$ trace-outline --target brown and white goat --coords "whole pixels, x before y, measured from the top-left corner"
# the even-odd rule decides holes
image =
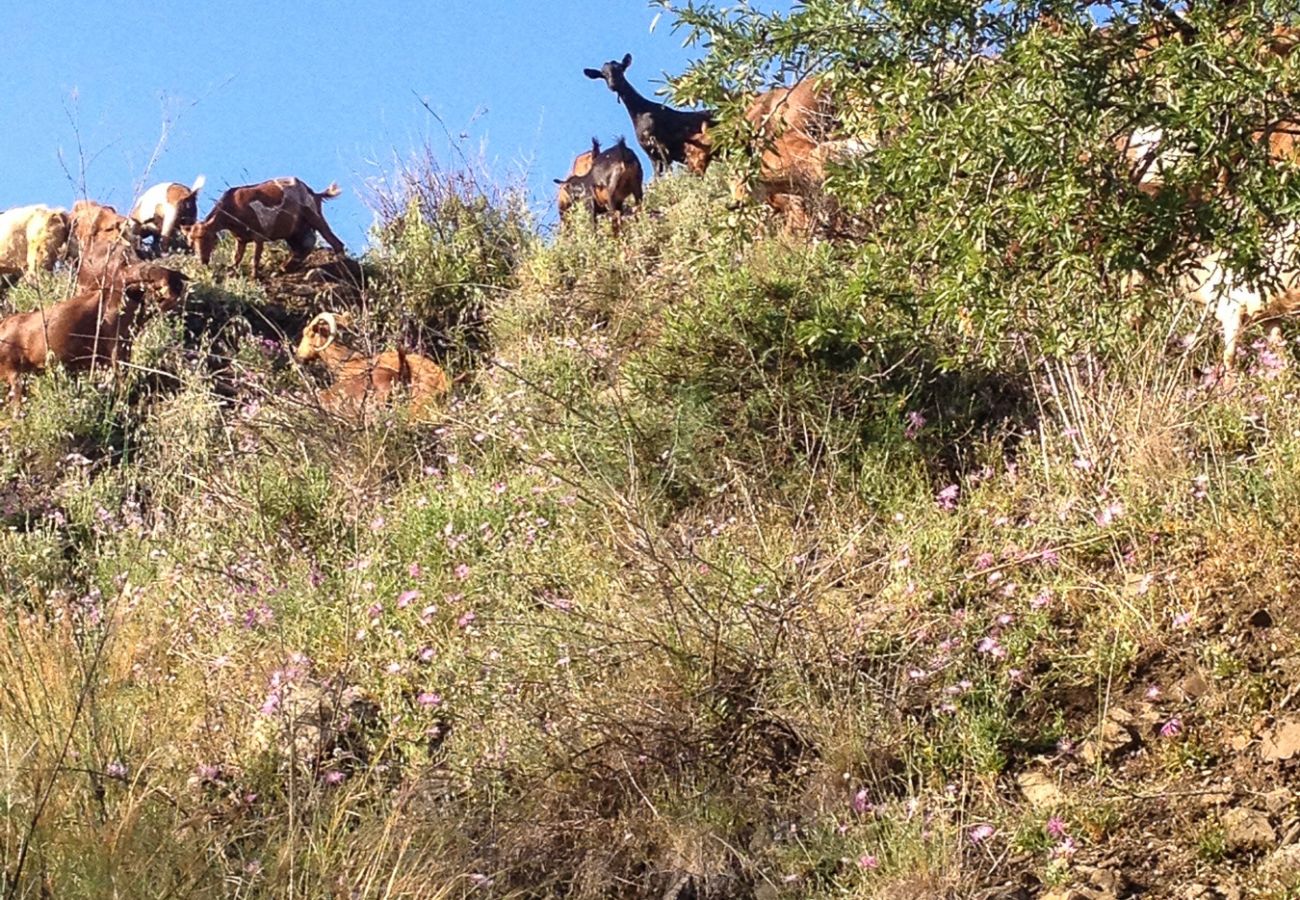
[[[320,360],[335,382],[318,394],[322,406],[333,413],[350,418],[363,418],[370,407],[390,401],[395,390],[403,386],[409,392],[411,418],[421,419],[436,409],[449,390],[449,381],[443,369],[427,357],[401,350],[386,351],[372,357],[348,347],[338,340],[340,331],[351,323],[347,313],[321,312],[306,326],[294,355],[300,361]]]
[[[41,205],[31,205],[8,210],[0,214],[0,275],[21,274],[35,275],[39,270],[51,271],[65,250],[69,235],[69,220],[66,211]]]
[[[56,360],[71,370],[87,370],[99,364],[114,365],[129,358],[134,332],[154,311],[146,301],[152,296],[158,309],[164,312],[174,308],[184,294],[187,279],[179,272],[148,263],[139,263],[122,271],[118,283],[100,290],[81,290],[72,297],[42,309],[12,315],[0,321],[0,379],[8,383],[11,403],[15,411],[22,405],[22,375],[43,371],[50,359]]]
[[[221,232],[230,231],[237,241],[233,263],[236,270],[241,264],[247,243],[253,242],[252,277],[257,278],[263,246],[266,241],[283,240],[288,243],[292,256],[286,266],[286,272],[296,268],[316,245],[316,234],[320,233],[337,253],[344,253],[344,245],[332,231],[323,216],[321,206],[323,200],[338,196],[342,192],[333,182],[324,192],[315,192],[298,178],[289,177],[275,179],[252,185],[231,188],[223,194],[206,218],[187,229],[187,237],[204,264],[208,264]]]
[[[580,175],[572,175],[565,179],[555,179],[560,186],[561,196],[560,212],[562,219],[573,204],[586,202],[594,224],[598,215],[609,212],[614,218],[614,227],[617,231],[625,204],[630,198],[640,204],[643,197],[643,172],[639,159],[621,137],[613,147],[601,151],[598,140],[593,138],[590,154],[592,159],[589,171]]]
[[[130,217],[138,224],[138,232],[141,237],[153,237],[157,254],[167,252],[178,231],[193,226],[198,221],[198,195],[205,182],[205,176],[199,175],[192,186],[174,182],[157,184],[145,191],[133,206]]]
[[[1267,250],[1273,284],[1266,286],[1249,282],[1242,273],[1232,268],[1223,252],[1211,252],[1198,259],[1192,269],[1179,279],[1179,288],[1187,297],[1213,315],[1219,324],[1223,339],[1222,361],[1226,371],[1231,368],[1242,330],[1254,322],[1270,322],[1269,338],[1274,341],[1279,337],[1278,318],[1300,311],[1300,270],[1292,254],[1300,235],[1300,224],[1292,223],[1273,237]]]

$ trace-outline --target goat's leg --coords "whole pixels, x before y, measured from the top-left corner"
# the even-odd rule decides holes
[[[20,413],[23,400],[23,391],[21,377],[17,372],[10,374],[8,379],[9,389],[9,400],[12,413],[16,416]]]
[[[236,238],[236,247],[233,258],[232,266],[232,270],[237,273],[242,262],[247,244],[246,240],[242,238]]]
[[[263,242],[259,240],[255,240],[252,261],[252,279],[256,281],[259,277],[261,258],[264,246]]]
[[[319,234],[323,237],[335,252],[340,255],[345,254],[345,248],[342,242],[331,229],[322,214],[311,209],[308,213],[308,220]]]
[[[157,246],[159,255],[167,252],[170,248],[171,240],[176,228],[179,211],[178,207],[174,204],[169,205],[157,237]]]

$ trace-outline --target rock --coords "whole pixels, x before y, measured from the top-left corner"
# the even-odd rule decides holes
[[[1053,780],[1041,771],[1031,770],[1019,775],[1016,779],[1017,785],[1028,801],[1035,809],[1050,809],[1060,805],[1065,801],[1065,796]]]
[[[1081,756],[1086,763],[1093,765],[1100,761],[1105,761],[1135,746],[1138,740],[1132,727],[1133,717],[1126,711],[1118,707],[1111,710],[1106,719],[1102,724],[1096,737],[1084,742],[1080,749]]]
[[[1285,788],[1278,788],[1263,795],[1262,799],[1265,808],[1270,814],[1279,816],[1288,809],[1295,799],[1295,795],[1292,790]]]
[[[1224,830],[1225,844],[1230,851],[1239,852],[1248,852],[1270,850],[1277,845],[1277,836],[1266,815],[1256,810],[1245,808],[1236,808],[1224,814],[1220,822]]]
[[[1300,844],[1293,844],[1275,849],[1260,865],[1260,873],[1266,876],[1277,879],[1288,880],[1300,874]]]
[[[1229,743],[1230,748],[1235,752],[1243,752],[1248,748],[1251,742],[1250,735],[1240,734],[1232,737]]]
[[[1184,699],[1196,700],[1205,695],[1209,690],[1209,686],[1203,677],[1198,673],[1193,673],[1182,680],[1179,685],[1178,690]]]
[[[1278,723],[1272,731],[1264,736],[1262,742],[1260,750],[1261,757],[1266,761],[1277,761],[1290,759],[1300,751],[1300,720],[1289,718]]]

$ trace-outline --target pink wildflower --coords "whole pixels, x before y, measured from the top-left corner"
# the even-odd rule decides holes
[[[1123,504],[1118,501],[1112,501],[1100,510],[1095,517],[1096,524],[1100,527],[1108,527],[1116,520],[1122,516],[1125,510]]]
[[[976,557],[974,564],[977,569],[986,569],[993,565],[995,561],[994,554],[987,552],[983,552]]]
[[[425,691],[420,693],[416,698],[418,703],[423,707],[427,709],[433,708],[441,704],[442,700],[441,695],[434,693]]]
[[[432,604],[425,607],[420,614],[421,621],[427,624],[437,612],[437,606]]]
[[[1183,724],[1177,716],[1167,721],[1161,728],[1159,733],[1162,738],[1170,739],[1178,736],[1183,730]]]
[[[412,562],[408,567],[408,574],[410,578],[417,579],[421,577],[422,569],[418,562]]]
[[[968,838],[972,844],[979,844],[994,836],[995,830],[990,824],[981,824],[975,826],[968,831]]]
[[[907,424],[904,431],[905,438],[909,440],[914,440],[927,423],[925,416],[918,411],[910,411],[907,415]]]
[[[1035,597],[1031,599],[1030,604],[1031,608],[1037,610],[1045,608],[1050,604],[1052,597],[1050,590],[1044,589],[1038,593]]]
[[[858,858],[858,867],[864,870],[876,870],[879,866],[879,861],[874,855],[864,854]]]
[[[873,808],[868,798],[868,793],[866,789],[862,788],[857,791],[852,798],[850,803],[852,811],[859,815],[867,814]]]
[[[937,492],[935,499],[941,509],[950,511],[955,509],[960,492],[960,487],[956,484],[950,484]]]
[[[1057,815],[1053,815],[1048,820],[1046,824],[1046,831],[1049,836],[1055,839],[1060,839],[1067,833],[1067,827],[1065,821]]]
[[[326,784],[333,786],[340,784],[345,780],[345,773],[338,770],[331,770],[323,777]]]
[[[1155,685],[1151,685],[1146,689],[1145,694],[1146,699],[1152,701],[1158,700],[1162,695],[1161,689]]]
[[[375,620],[381,617],[383,613],[383,608],[381,604],[375,603],[370,606],[367,611],[367,615],[371,620]]]
[[[464,580],[468,578],[470,574],[470,567],[464,563],[460,563],[454,568],[453,573],[458,580]]]
[[[432,647],[426,646],[419,651],[418,656],[419,661],[423,663],[428,663],[434,658],[435,652]]]
[[[460,616],[457,621],[457,625],[462,629],[467,629],[476,619],[476,614],[472,611],[467,611]]]
[[[398,596],[396,603],[398,608],[405,608],[422,595],[418,590],[411,589],[403,592]]]

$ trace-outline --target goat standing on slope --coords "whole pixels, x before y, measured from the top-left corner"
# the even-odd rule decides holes
[[[590,170],[584,174],[556,180],[560,187],[559,209],[562,219],[574,203],[586,202],[594,224],[599,213],[611,213],[614,217],[614,228],[617,233],[625,203],[630,198],[640,204],[643,197],[643,170],[635,153],[628,148],[622,138],[611,148],[601,151],[598,140],[593,137],[590,155],[592,160]]]
[[[177,233],[194,225],[198,219],[198,195],[205,182],[205,176],[199,175],[192,186],[188,187],[180,183],[160,183],[146,190],[136,202],[129,217],[137,223],[139,237],[153,237],[155,256],[168,250]]]
[[[683,162],[693,174],[704,174],[710,164],[712,151],[708,130],[715,121],[715,112],[680,110],[649,100],[638,93],[626,79],[625,72],[632,64],[630,52],[620,61],[607,61],[601,69],[587,68],[583,73],[590,79],[603,80],[625,106],[633,123],[637,140],[651,160],[656,177],[666,174],[673,162]]]
[[[144,303],[150,293],[155,297],[158,309],[165,312],[173,308],[184,294],[187,280],[182,273],[146,262],[122,270],[117,283],[99,290],[80,290],[75,296],[45,308],[9,316],[0,322],[0,378],[9,384],[11,402],[15,411],[21,407],[22,397],[21,377],[25,374],[43,371],[50,357],[72,370],[87,370],[98,364],[114,365],[129,358],[134,332],[153,312]]]
[[[220,233],[229,230],[237,239],[233,263],[236,270],[241,265],[247,243],[253,242],[252,277],[257,279],[264,242],[282,239],[288,243],[292,255],[285,267],[286,272],[295,269],[315,247],[318,231],[338,254],[344,253],[344,246],[330,228],[321,211],[322,201],[338,196],[341,192],[337,184],[331,184],[324,192],[315,192],[299,179],[290,177],[229,189],[221,197],[205,219],[189,228],[187,235],[203,263],[208,264]]]

